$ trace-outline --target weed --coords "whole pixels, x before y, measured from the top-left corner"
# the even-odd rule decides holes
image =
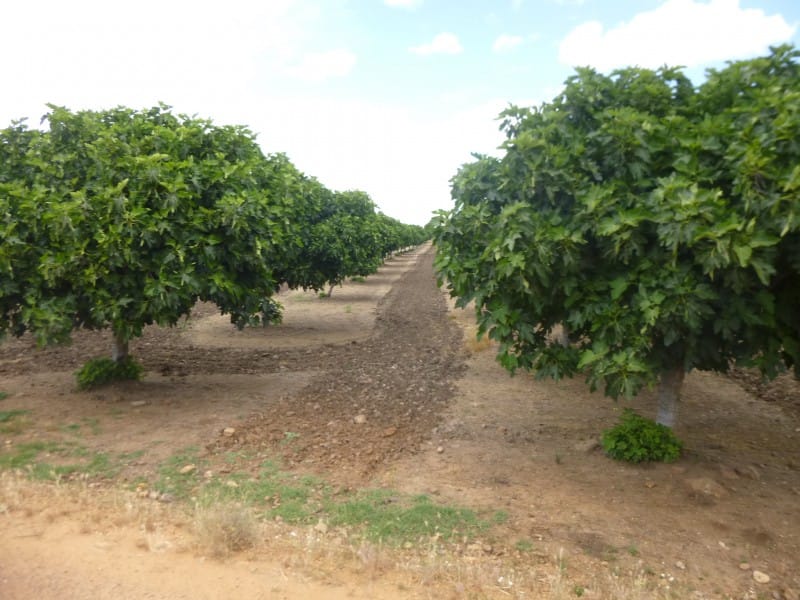
[[[351,314],[352,312],[352,306],[348,304],[344,308],[344,312],[348,314]]]
[[[125,359],[117,362],[107,358],[99,358],[90,360],[75,374],[79,389],[84,390],[99,387],[115,381],[132,380],[140,380],[143,373],[143,367],[129,356]]]
[[[585,592],[585,588],[583,586],[579,585],[575,585],[573,589],[574,594],[578,597],[582,597],[583,596]]]
[[[0,401],[1,401],[7,398],[9,394],[6,392],[4,392],[0,391]]]
[[[631,410],[626,408],[621,417],[621,422],[616,426],[604,432],[602,436],[602,444],[607,454],[614,459],[636,463],[650,461],[657,461],[670,462],[676,460],[680,455],[682,444],[668,427],[640,416]]]
[[[364,283],[366,282],[366,278],[362,276],[354,276],[350,278],[350,281],[354,283]]]
[[[639,554],[638,548],[634,545],[632,545],[627,548],[629,554],[634,557],[637,557]]]

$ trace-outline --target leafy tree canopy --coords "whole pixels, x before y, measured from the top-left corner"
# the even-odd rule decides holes
[[[41,343],[66,340],[73,328],[112,328],[122,356],[128,340],[139,335],[146,324],[172,325],[199,300],[215,301],[237,326],[270,321],[277,316],[277,306],[269,300],[276,287],[273,270],[280,265],[295,233],[287,224],[293,217],[296,174],[283,156],[263,157],[253,135],[244,127],[216,126],[209,121],[170,113],[165,105],[142,111],[126,109],[74,112],[52,105],[45,131],[31,131],[19,122],[0,133],[0,274],[0,334],[32,332]]]
[[[478,156],[452,179],[453,211],[440,214],[434,237],[438,248],[437,268],[461,307],[474,301],[481,332],[500,342],[499,361],[511,371],[521,368],[555,378],[585,370],[591,386],[603,385],[609,396],[630,395],[661,378],[679,384],[683,373],[692,369],[727,370],[731,364],[757,365],[767,376],[800,363],[800,84],[797,50],[783,45],[762,58],[730,63],[722,70],[709,72],[706,82],[696,87],[677,69],[622,69],[607,75],[579,68],[556,99],[537,108],[511,107],[500,116],[506,139],[502,158]],[[572,344],[560,345],[552,336],[558,323],[566,326]]]

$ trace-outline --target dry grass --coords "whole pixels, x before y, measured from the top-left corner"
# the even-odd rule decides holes
[[[496,343],[486,337],[479,339],[474,335],[472,336],[468,336],[465,342],[465,347],[470,354],[476,354],[487,350],[496,346]]]
[[[280,523],[260,521],[247,506],[239,504],[216,504],[206,508],[197,507],[189,514],[178,505],[155,502],[117,488],[90,488],[86,485],[31,481],[21,476],[6,472],[0,474],[0,518],[39,518],[45,525],[63,520],[76,523],[82,534],[113,530],[128,530],[140,550],[168,553],[191,550],[201,555],[225,560],[243,552],[248,553],[248,560],[278,562],[296,579],[334,585],[345,583],[361,586],[390,584],[405,598],[538,598],[564,600],[577,598],[635,600],[688,597],[684,590],[671,589],[641,565],[622,572],[577,555],[568,557],[562,550],[550,556],[541,552],[504,556],[486,554],[479,548],[454,547],[435,540],[400,549],[362,541],[355,543],[344,530],[320,531],[313,527],[294,527]]]
[[[254,548],[261,538],[259,524],[251,510],[247,507],[235,504],[219,504],[209,508],[197,509],[195,520],[199,544],[201,549],[205,549],[210,556],[219,559],[227,558],[228,556]]]

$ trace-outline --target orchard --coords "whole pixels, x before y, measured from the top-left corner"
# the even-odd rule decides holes
[[[297,170],[284,154],[263,155],[252,132],[243,127],[214,125],[211,121],[172,113],[165,105],[141,111],[126,108],[76,112],[52,105],[41,131],[18,121],[0,132],[0,325],[0,336],[32,334],[39,344],[67,341],[75,328],[112,330],[112,360],[131,376],[138,375],[128,360],[128,344],[148,325],[174,326],[199,301],[213,302],[238,327],[269,324],[280,319],[280,307],[272,298],[281,285],[318,289],[341,283],[347,276],[372,274],[391,251],[424,241],[422,228],[400,224],[378,213],[369,196],[362,192],[333,192]]]

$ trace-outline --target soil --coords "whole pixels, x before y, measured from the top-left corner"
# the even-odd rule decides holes
[[[0,432],[1,452],[33,440],[78,441],[91,450],[131,454],[116,481],[91,480],[45,487],[6,473],[0,495],[0,598],[295,598],[493,597],[678,598],[797,598],[800,591],[800,384],[787,374],[769,385],[745,370],[727,376],[693,372],[686,377],[677,435],[686,443],[682,458],[673,464],[629,465],[607,459],[596,441],[627,406],[654,417],[655,400],[651,393],[618,404],[588,389],[582,380],[539,381],[524,373],[511,378],[495,361],[493,346],[476,340],[471,312],[454,309],[436,283],[432,268],[433,250],[427,246],[394,258],[365,282],[348,282],[324,299],[311,292],[285,291],[278,297],[287,310],[281,325],[238,331],[211,306],[199,305],[185,323],[170,329],[151,327],[130,348],[148,371],[143,381],[78,393],[73,374],[89,357],[110,354],[108,332],[77,332],[70,346],[37,350],[27,338],[0,344],[0,410],[28,410],[20,426]],[[437,546],[405,548],[352,547],[335,536],[269,523],[259,548],[220,561],[207,558],[185,510],[124,491],[125,486],[155,472],[162,461],[187,447],[200,448],[207,460],[220,462],[234,450],[246,469],[249,456],[279,456],[287,470],[318,475],[341,488],[385,487],[483,511],[501,511],[507,518],[482,539]],[[768,575],[769,583],[758,583],[754,571]]]

